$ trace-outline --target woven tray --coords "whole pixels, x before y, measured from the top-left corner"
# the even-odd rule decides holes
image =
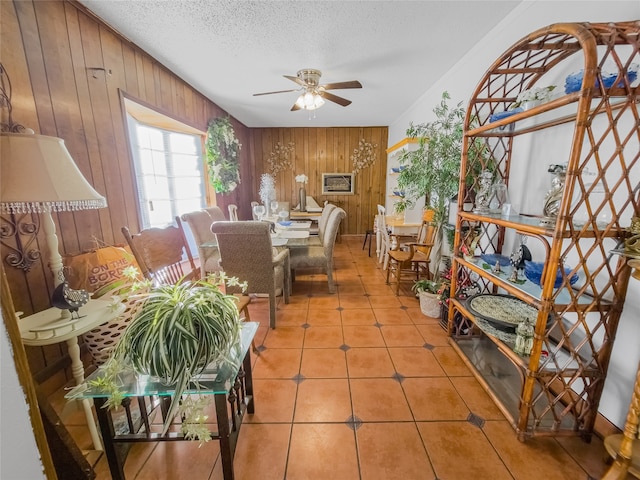
[[[537,320],[538,310],[519,299],[510,295],[494,294],[478,294],[467,299],[467,308],[475,315],[483,319],[497,329],[507,332],[514,332],[519,323],[528,317],[534,324]]]

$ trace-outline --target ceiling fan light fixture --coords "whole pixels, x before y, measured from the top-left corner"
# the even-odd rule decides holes
[[[295,103],[299,108],[307,110],[314,110],[324,105],[325,101],[320,94],[315,91],[311,90],[307,90],[298,97]]]

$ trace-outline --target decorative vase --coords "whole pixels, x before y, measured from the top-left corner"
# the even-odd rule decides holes
[[[438,295],[433,293],[423,291],[419,293],[420,309],[423,314],[429,317],[438,318],[441,316],[441,306],[439,302]]]
[[[299,190],[299,205],[301,213],[306,211],[306,190],[304,186],[301,186]]]

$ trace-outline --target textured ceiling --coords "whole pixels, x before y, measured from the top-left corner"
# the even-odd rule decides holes
[[[522,0],[428,1],[331,1],[143,0],[132,1],[81,0],[82,4],[222,108],[249,127],[344,126],[388,126],[405,111],[445,72],[512,10]],[[282,75],[294,75],[303,67],[322,70],[321,84],[359,79],[364,88],[330,91],[354,102],[346,108],[329,102],[315,112],[289,111],[299,93],[293,92],[255,97],[254,93],[293,89],[298,86]]]

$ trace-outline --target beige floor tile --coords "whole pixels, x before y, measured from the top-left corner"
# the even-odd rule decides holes
[[[254,414],[247,414],[245,422],[253,423],[292,422],[295,402],[297,393],[297,383],[290,379],[254,379],[254,389],[255,409]]]
[[[314,308],[308,312],[306,319],[306,324],[313,326],[341,326],[341,312],[337,309],[326,309],[328,310],[316,309]]]
[[[239,437],[234,459],[234,472],[236,480],[251,480],[260,478],[269,479],[284,479],[287,460],[288,449],[291,432],[291,424],[252,424],[243,425]]]
[[[425,342],[422,336],[414,324],[410,325],[386,325],[381,327],[380,329],[386,344],[389,347],[408,347],[423,346]]]
[[[513,479],[489,442],[481,430],[468,422],[418,422],[417,426],[423,440],[437,478],[446,479],[474,479],[509,480]]]
[[[395,370],[388,352],[386,348],[351,348],[346,352],[346,356],[349,378],[388,378],[395,374]]]
[[[415,424],[411,422],[404,423],[364,423],[356,432],[361,469],[363,479],[372,480],[386,480],[431,479],[435,477],[424,446]]]
[[[342,326],[311,326],[305,330],[304,348],[337,348],[344,344],[342,329]]]
[[[448,336],[446,331],[438,324],[426,324],[424,325],[417,325],[417,328],[423,337],[425,342],[435,346],[446,346],[450,345]]]
[[[484,425],[483,430],[502,460],[516,480],[537,480],[541,479],[550,480],[584,480],[587,474],[553,438],[538,437],[524,442],[517,441],[514,437],[515,432],[508,422],[504,421],[488,422]]]
[[[504,416],[498,408],[495,403],[476,379],[475,377],[451,377],[450,380],[456,389],[458,393],[463,399],[470,411],[486,420],[504,420]]]
[[[470,376],[473,374],[452,347],[439,346],[433,349],[433,352],[436,358],[448,376]]]
[[[323,295],[316,295],[312,296],[309,300],[309,307],[310,311],[314,309],[335,309],[339,307],[339,295],[321,294]]]
[[[374,325],[377,320],[372,310],[370,309],[345,309],[341,311],[342,324],[346,326],[347,325]]]
[[[266,378],[272,378],[289,379],[299,374],[302,349],[276,348],[267,348],[258,355],[252,374],[255,379]]]
[[[384,347],[385,343],[381,333],[380,328],[373,326],[343,326],[344,343],[350,347]]]
[[[347,379],[306,379],[298,385],[298,393],[295,408],[294,423],[307,422],[344,422],[350,417],[352,413],[349,389],[349,383]]]
[[[402,305],[399,299],[395,295],[391,294],[384,294],[380,295],[372,295],[368,298],[374,311],[381,308],[388,308],[401,307]]]
[[[344,309],[371,309],[371,305],[369,301],[369,297],[362,295],[349,295],[343,294],[342,289],[340,295],[340,306]]]
[[[402,386],[416,421],[428,421],[441,420],[445,421],[466,420],[470,412],[463,400],[459,395],[449,379],[445,377],[433,377],[429,378],[407,378],[402,382]]]
[[[305,378],[347,378],[347,369],[346,365],[345,352],[337,348],[326,349],[314,348],[307,348],[303,350],[301,373]]]
[[[377,321],[381,324],[386,326],[389,325],[413,325],[413,323],[406,311],[400,308],[376,308],[374,311]]]
[[[219,444],[215,441],[211,441],[201,446],[199,441],[185,441],[183,442],[160,442],[150,455],[148,459],[135,478],[139,480],[157,480],[162,478],[167,479],[186,480],[198,478],[207,479],[210,475],[219,452]]]
[[[304,337],[304,328],[300,327],[290,327],[278,327],[274,329],[270,329],[267,334],[263,343],[268,348],[302,348],[302,345]]]
[[[445,372],[436,359],[432,352],[422,347],[396,347],[388,349],[391,358],[397,372],[405,377],[422,377],[445,376]]]
[[[293,427],[286,476],[287,480],[318,480],[322,479],[349,480],[359,480],[359,475],[354,432],[344,424],[294,424]]]
[[[365,422],[408,421],[414,420],[399,382],[394,379],[351,379],[350,382],[354,416]]]

